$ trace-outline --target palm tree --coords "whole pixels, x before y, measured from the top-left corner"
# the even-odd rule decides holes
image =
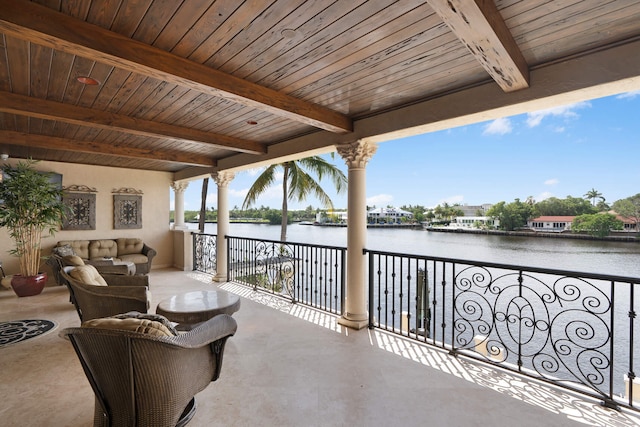
[[[603,195],[599,192],[593,188],[591,190],[587,192],[584,196],[585,199],[589,200],[589,198],[592,202],[592,205],[595,206],[596,204],[595,200]]]
[[[338,193],[342,193],[346,189],[347,177],[336,167],[318,155],[298,160],[270,165],[256,180],[246,195],[242,208],[246,209],[256,202],[257,198],[275,183],[277,169],[282,168],[284,173],[283,180],[283,188],[281,241],[286,241],[286,234],[288,211],[287,200],[302,201],[311,194],[318,198],[324,207],[333,209],[333,203],[319,183],[325,175],[331,179]],[[304,170],[306,169],[318,176],[318,182]]]

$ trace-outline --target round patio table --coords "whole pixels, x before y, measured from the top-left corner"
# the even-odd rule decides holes
[[[236,295],[220,290],[209,290],[207,291],[194,291],[175,295],[160,302],[156,309],[156,313],[165,317],[169,320],[178,324],[176,328],[179,330],[189,330],[198,324],[208,320],[219,314],[226,314],[231,315],[240,309],[240,298]]]

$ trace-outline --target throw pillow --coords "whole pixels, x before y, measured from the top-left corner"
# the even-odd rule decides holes
[[[164,316],[152,313],[142,313],[135,311],[125,313],[121,314],[111,317],[122,319],[128,318],[145,319],[163,324],[165,327],[171,331],[173,335],[177,335],[178,333],[174,326],[174,324]]]
[[[58,246],[53,248],[52,252],[57,255],[64,257],[74,255],[76,255],[73,249],[70,245],[61,245],[63,246]]]
[[[177,336],[177,333],[168,320],[162,316],[152,315],[135,312],[131,312],[107,318],[93,319],[82,323],[82,327],[90,327],[102,329],[114,329],[142,333],[154,336],[165,337]]]

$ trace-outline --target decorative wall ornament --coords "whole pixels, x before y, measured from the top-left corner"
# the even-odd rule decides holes
[[[142,228],[142,196],[138,195],[123,195],[113,194],[114,204],[114,229],[137,229]]]
[[[93,187],[89,187],[85,185],[77,185],[73,184],[75,185],[70,185],[66,187],[64,185],[62,188],[63,191],[68,192],[76,192],[89,193],[93,193],[97,192],[97,189]]]
[[[144,191],[132,188],[128,188],[122,187],[118,189],[113,188],[112,193],[114,194],[138,194],[142,195]]]
[[[63,221],[62,230],[96,230],[96,189],[85,185],[71,185],[63,188],[63,202],[68,209],[67,214]]]

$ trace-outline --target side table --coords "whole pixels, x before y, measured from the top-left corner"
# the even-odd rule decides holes
[[[220,290],[211,290],[209,291],[196,291],[179,294],[164,300],[159,303],[156,309],[156,313],[165,317],[169,320],[178,324],[177,330],[189,330],[198,324],[208,320],[220,314],[226,314],[231,315],[240,309],[240,300],[239,296]]]

